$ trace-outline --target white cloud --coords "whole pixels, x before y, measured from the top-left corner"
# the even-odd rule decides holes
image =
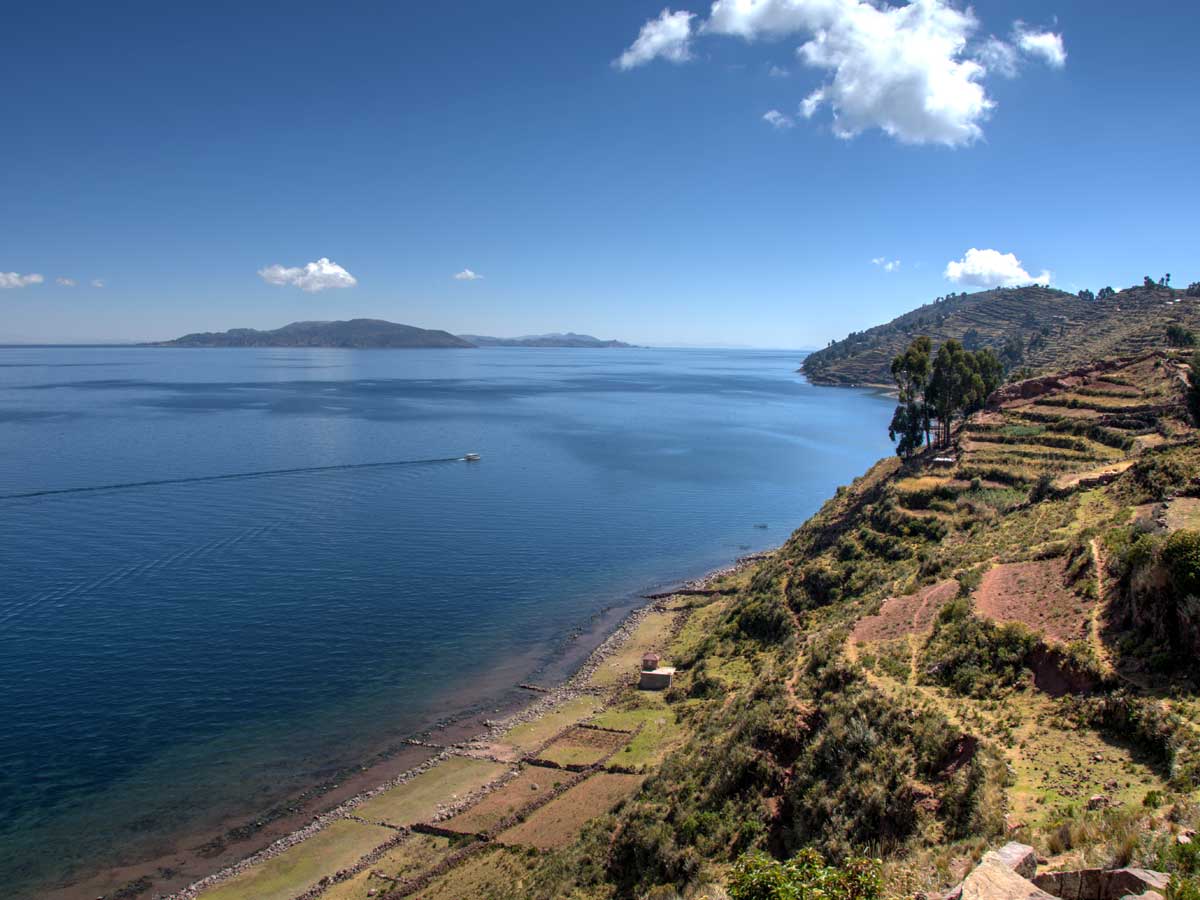
[[[33,273],[21,275],[15,272],[0,272],[0,289],[14,289],[44,283],[44,278],[41,274]]]
[[[1061,34],[1045,31],[1030,30],[1024,23],[1018,20],[1014,25],[1013,39],[1023,52],[1031,56],[1040,58],[1053,68],[1064,68],[1067,56]]]
[[[468,268],[467,268],[457,273],[453,276],[454,279],[462,281],[471,281],[483,279],[483,276]]]
[[[323,257],[315,262],[309,262],[303,267],[286,267],[276,264],[264,268],[258,271],[259,276],[269,284],[284,286],[289,285],[297,287],[304,291],[312,293],[334,288],[348,288],[356,285],[357,281],[347,270],[327,258]]]
[[[952,0],[915,0],[895,6],[883,0],[714,0],[708,18],[693,29],[690,13],[664,11],[659,19],[648,22],[617,64],[626,70],[660,56],[680,61],[691,57],[690,40],[697,35],[735,36],[750,40],[800,35],[805,40],[795,51],[803,64],[829,73],[827,81],[806,95],[799,112],[808,119],[824,106],[831,110],[833,134],[847,139],[876,128],[904,143],[966,146],[983,137],[983,125],[995,107],[982,82],[989,73],[1016,76],[1019,54],[1040,57],[1058,67],[1066,60],[1060,35],[1030,30],[1017,21],[1011,43],[993,37],[976,46],[971,42],[980,25],[970,6],[959,10]],[[785,74],[787,70],[771,67],[771,75]]]
[[[59,277],[55,279],[57,285],[65,287],[73,287],[77,286],[77,281],[73,279],[65,277]]]
[[[91,286],[94,288],[101,288],[105,287],[105,281],[98,278],[91,281]]]
[[[657,58],[662,58],[675,63],[685,62],[692,58],[690,44],[694,14],[684,11],[673,12],[666,7],[657,19],[651,19],[643,25],[635,41],[612,64],[621,70],[628,70],[647,63]]]
[[[784,68],[772,64],[768,70],[769,77],[776,78],[786,78],[790,76],[790,71]]]
[[[786,115],[775,109],[771,109],[762,116],[761,118],[777,130],[788,129],[794,127],[795,122],[791,117]]]
[[[1018,56],[1016,48],[1011,44],[992,35],[975,50],[975,58],[989,72],[994,72],[1008,78],[1012,78],[1017,75],[1018,65]]]
[[[1011,253],[1001,253],[997,250],[970,248],[961,260],[948,262],[943,276],[953,282],[983,287],[1004,286],[1009,287],[1034,283],[1050,283],[1053,274],[1045,270],[1035,277],[1026,271],[1016,256]]]
[[[883,269],[886,272],[894,272],[900,268],[901,262],[899,259],[889,260],[884,257],[876,257],[871,260],[872,264]]]

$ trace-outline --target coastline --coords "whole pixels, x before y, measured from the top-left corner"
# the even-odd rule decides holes
[[[713,583],[745,570],[777,550],[772,547],[744,555],[701,575],[637,595],[631,608],[622,602],[596,612],[589,624],[572,631],[537,671],[552,670],[568,657],[567,676],[551,686],[514,684],[501,691],[503,700],[479,700],[427,728],[395,740],[362,760],[362,765],[347,767],[305,792],[274,806],[292,813],[274,816],[266,810],[196,845],[126,866],[109,866],[44,895],[55,900],[90,900],[99,896],[127,898],[153,897],[157,900],[192,900],[317,835],[341,820],[360,821],[354,811],[369,801],[410,782],[456,755],[514,765],[518,760],[489,756],[489,749],[510,729],[537,724],[568,704],[590,696],[597,698],[612,691],[588,683],[602,665],[623,649],[648,615],[669,610],[671,598],[710,588]],[[445,820],[503,785],[513,774],[509,772],[461,797],[445,797],[431,821]],[[250,842],[257,833],[270,842],[235,857],[235,845],[209,851],[226,836],[240,833]],[[570,653],[573,644],[599,639],[581,658]],[[205,861],[225,857],[214,870],[205,871]],[[621,616],[605,621],[606,615],[615,612]],[[184,856],[188,865],[173,866]],[[347,878],[360,870],[338,873]]]

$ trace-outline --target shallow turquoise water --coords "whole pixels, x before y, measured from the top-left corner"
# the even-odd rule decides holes
[[[265,802],[313,781],[371,747],[520,681],[549,674],[565,638],[605,607],[628,605],[639,591],[698,574],[750,550],[777,544],[834,490],[891,450],[885,435],[891,403],[868,392],[814,388],[795,375],[799,353],[760,351],[495,349],[464,351],[182,350],[119,348],[0,348],[0,699],[0,883],[20,891],[148,851],[147,827],[183,831],[233,806]],[[208,480],[211,476],[319,467],[320,471]],[[70,492],[75,489],[156,481],[171,483]],[[482,453],[482,462],[444,461],[468,451]],[[405,465],[326,469],[401,460]]]

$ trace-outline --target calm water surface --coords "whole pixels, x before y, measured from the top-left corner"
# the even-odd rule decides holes
[[[630,604],[636,592],[691,576],[782,540],[834,490],[887,452],[888,400],[865,392],[814,388],[801,381],[796,352],[494,349],[467,351],[194,350],[117,348],[0,348],[0,703],[0,880],[11,897],[149,852],[153,844],[235,808],[268,803],[363,753],[499,688],[544,675],[563,650],[563,639],[606,607]],[[400,461],[412,464],[198,481],[209,476]],[[445,461],[468,451],[482,453],[479,464]]]

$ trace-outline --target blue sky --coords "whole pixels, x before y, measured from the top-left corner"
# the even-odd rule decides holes
[[[1194,58],[1200,19],[1187,3],[979,2],[969,12],[948,0],[870,7],[856,0],[729,0],[668,7],[656,2],[367,4],[75,4],[49,1],[8,10],[13,35],[0,58],[0,187],[0,340],[156,339],[196,330],[277,326],[296,319],[372,316],[460,332],[515,334],[569,329],[648,343],[814,347],[946,293],[989,280],[1051,277],[1062,288],[1121,286],[1170,271],[1176,284],[1200,279],[1196,224],[1200,120]],[[324,259],[331,265],[306,279],[303,268]]]

